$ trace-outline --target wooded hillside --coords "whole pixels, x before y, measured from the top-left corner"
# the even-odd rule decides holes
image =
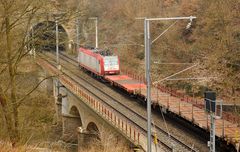
[[[108,0],[93,0],[86,3],[85,7],[86,11],[85,17],[82,21],[88,29],[83,31],[82,35],[85,39],[80,40],[83,45],[94,45],[94,25],[92,21],[87,20],[88,17],[95,16],[99,16],[99,22],[100,48],[110,48],[114,50],[120,55],[122,63],[126,66],[139,72],[144,73],[144,46],[143,21],[134,19],[137,17],[161,17],[184,16],[197,16],[197,20],[194,20],[190,29],[185,29],[189,21],[177,21],[151,22],[151,38],[154,39],[166,29],[173,24],[174,24],[166,33],[153,43],[152,48],[152,77],[153,81],[158,80],[177,72],[189,66],[190,65],[175,65],[153,64],[154,61],[165,63],[199,63],[197,67],[183,73],[172,78],[210,77],[210,79],[197,81],[198,80],[182,81],[164,81],[162,85],[172,86],[184,89],[191,94],[193,89],[198,91],[193,92],[200,94],[206,87],[217,91],[220,96],[230,101],[239,101],[240,55],[240,17],[240,0],[220,0],[216,1],[202,0]]]

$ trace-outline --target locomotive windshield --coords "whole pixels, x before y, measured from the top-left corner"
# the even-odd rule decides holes
[[[119,70],[118,57],[119,56],[105,56],[104,59],[104,70],[106,71],[115,70]]]

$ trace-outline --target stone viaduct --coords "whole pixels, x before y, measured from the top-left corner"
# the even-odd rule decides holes
[[[47,93],[53,94],[55,98],[56,111],[57,123],[62,129],[62,138],[64,141],[78,144],[78,151],[89,146],[89,144],[95,143],[95,146],[101,146],[101,144],[110,144],[108,143],[102,143],[105,142],[109,142],[114,145],[113,142],[117,143],[122,140],[123,136],[118,132],[116,132],[116,128],[108,123],[97,113],[93,111],[90,107],[69,90],[62,84],[55,79],[48,79],[42,86],[47,89]],[[55,49],[54,47],[56,43],[56,23],[53,17],[46,16],[46,18],[41,18],[35,21],[30,30],[29,34],[31,37],[36,39],[33,43],[34,47],[38,45],[42,45],[43,47],[39,49],[48,49],[47,46],[49,46],[49,49]],[[59,47],[60,51],[64,51],[75,50],[76,44],[76,20],[71,20],[71,21],[58,24],[60,45]],[[42,67],[43,73],[46,73],[42,77],[48,77],[50,72]],[[47,40],[40,43],[41,44],[35,44],[40,40],[40,41],[46,38],[43,36],[47,36]],[[45,30],[49,30],[46,33]]]
[[[107,144],[118,143],[123,136],[129,141],[128,143],[135,147],[141,145],[146,151],[146,135],[137,128],[127,117],[122,114],[119,114],[116,110],[112,109],[104,103],[98,102],[84,93],[76,87],[68,83],[68,80],[64,80],[64,78],[58,78],[61,80],[54,79],[50,79],[45,82],[48,92],[53,92],[55,99],[57,115],[57,121],[60,126],[62,126],[62,138],[66,141],[80,144],[79,147],[79,151],[90,143],[98,143],[99,140],[100,144],[106,144],[102,142],[111,142]],[[37,39],[32,46],[41,46],[39,50],[44,49],[55,49],[56,39],[56,23],[54,17],[46,15],[46,18],[41,18],[35,21],[30,30],[29,34],[32,38]],[[60,51],[75,50],[76,48],[76,18],[63,23],[58,23],[60,47]],[[53,69],[47,70],[43,63],[37,63],[42,67],[46,74],[44,77],[48,76],[51,71],[58,73]],[[38,40],[44,40],[44,41],[37,45]],[[47,29],[47,33],[43,32]],[[65,81],[65,84],[61,83]]]
[[[123,146],[127,143],[128,145],[133,147],[137,146],[137,138],[139,138],[139,135],[133,127],[131,130],[131,126],[122,121],[121,118],[115,115],[109,111],[103,105],[95,103],[86,103],[87,96],[83,94],[83,98],[79,97],[71,90],[69,90],[69,86],[65,86],[55,78],[46,80],[42,85],[49,95],[53,93],[55,100],[56,118],[58,126],[62,129],[62,135],[61,139],[66,142],[78,144],[78,151],[80,151],[91,146],[97,147],[98,146],[106,145],[117,146],[115,145]],[[94,111],[91,106],[99,107],[99,112]],[[45,71],[45,75],[42,75],[42,77],[46,77],[46,75],[49,75],[48,71]],[[136,140],[135,145],[133,140],[130,139],[130,137]],[[123,130],[127,135],[122,134]],[[119,128],[115,128],[117,124]],[[109,120],[111,116],[112,120]],[[111,148],[117,148],[116,146]]]

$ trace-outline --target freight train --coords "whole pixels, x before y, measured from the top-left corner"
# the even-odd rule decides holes
[[[127,75],[120,73],[120,66],[119,57],[113,54],[109,51],[91,48],[86,48],[80,47],[78,54],[78,63],[80,67],[95,75],[98,78],[100,78],[106,82],[109,82],[110,84],[126,91],[132,96],[137,97],[141,99],[146,103],[146,85],[143,80],[137,80]],[[209,120],[207,119],[205,120],[201,118],[208,118],[205,112],[201,105],[196,104],[191,98],[179,96],[177,92],[171,91],[165,88],[157,86],[157,88],[151,88],[151,101],[154,108],[160,107],[165,113],[169,113],[173,114],[174,118],[181,123],[184,121],[187,126],[189,127],[189,123],[194,125],[194,130],[198,127],[202,133],[202,129],[207,131],[209,126]],[[216,127],[221,128],[222,132],[216,132],[216,136],[220,139],[225,139],[220,142],[226,144],[226,141],[234,143],[234,131],[240,129],[237,127],[233,127],[229,128],[228,126],[235,126],[234,122],[224,120],[224,130],[221,123],[216,124]],[[227,147],[223,147],[221,148],[232,149],[228,151],[233,151],[234,147],[232,145]]]
[[[92,48],[87,48],[81,47],[79,48],[78,57],[78,63],[80,67],[90,72],[96,76],[98,78],[100,78],[108,82],[113,85],[125,90],[126,91],[131,94],[136,94],[140,91],[137,90],[143,89],[142,90],[146,88],[145,84],[133,79],[133,78],[129,77],[126,75],[122,75],[120,72],[120,65],[119,56],[115,55],[108,50],[104,50]]]

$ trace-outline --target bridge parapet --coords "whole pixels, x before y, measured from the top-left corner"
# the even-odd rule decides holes
[[[127,117],[122,113],[114,109],[114,108],[107,104],[102,101],[98,100],[93,97],[87,92],[80,87],[79,87],[77,83],[75,82],[69,77],[63,73],[61,73],[54,67],[43,60],[38,60],[39,65],[43,66],[51,73],[49,74],[55,75],[59,77],[59,80],[66,88],[80,99],[90,108],[107,122],[111,125],[116,129],[129,140],[136,145],[143,148],[145,151],[147,148],[146,142],[147,136],[147,134],[137,125],[130,119]],[[156,151],[156,149],[161,150],[160,145],[155,145],[153,146],[152,146],[154,151]]]

